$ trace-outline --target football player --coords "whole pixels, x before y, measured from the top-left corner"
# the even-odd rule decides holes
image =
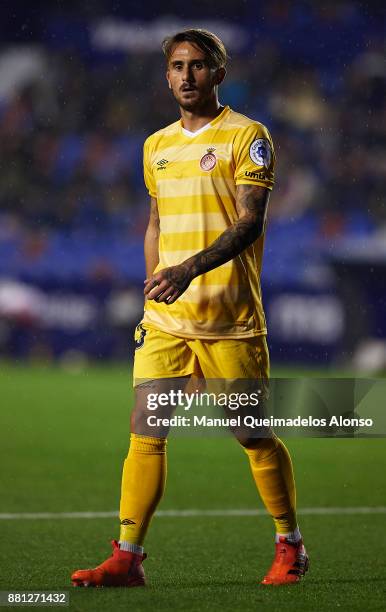
[[[274,181],[275,154],[270,134],[265,126],[219,103],[218,88],[226,74],[227,51],[218,37],[206,30],[188,29],[168,38],[162,43],[167,65],[167,83],[180,109],[181,119],[151,135],[144,144],[144,175],[150,198],[150,218],[145,237],[146,272],[144,317],[136,331],[134,373],[136,399],[132,417],[130,448],[123,468],[120,511],[120,538],[113,542],[113,555],[96,568],[74,571],[72,583],[78,586],[141,586],[145,584],[143,544],[150,522],[164,491],[166,476],[167,429],[151,429],[147,419],[147,396],[182,388],[191,376],[227,381],[263,381],[269,378],[269,358],[266,339],[267,330],[261,298],[260,279],[268,200]],[[294,477],[290,456],[283,442],[270,431],[258,437],[235,430],[235,435],[247,455],[256,486],[276,529],[276,551],[273,563],[261,582],[266,586],[297,583],[308,569],[308,560],[297,521]]]

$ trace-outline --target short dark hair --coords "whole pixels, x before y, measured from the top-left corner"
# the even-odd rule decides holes
[[[220,68],[225,67],[227,60],[227,51],[221,39],[214,34],[204,29],[187,29],[165,38],[162,44],[162,49],[168,63],[176,44],[183,42],[189,42],[197,46],[204,52],[209,65],[212,68]]]

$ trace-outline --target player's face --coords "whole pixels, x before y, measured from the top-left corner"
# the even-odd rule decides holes
[[[223,69],[210,68],[203,51],[189,42],[183,42],[176,45],[169,60],[168,68],[166,76],[171,90],[179,105],[185,110],[194,112],[205,106],[205,104],[216,96],[216,87],[223,79],[225,72]]]

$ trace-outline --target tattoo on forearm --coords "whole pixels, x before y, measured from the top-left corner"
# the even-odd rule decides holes
[[[257,230],[255,224],[244,220],[239,220],[219,236],[213,244],[193,257],[193,274],[196,276],[208,271],[232,259],[238,255],[254,241],[257,237]]]
[[[250,185],[243,185],[238,187],[237,198],[237,205],[241,218],[221,234],[210,246],[188,260],[184,264],[189,263],[189,267],[194,277],[213,269],[237,256],[255,241],[261,234],[263,230],[268,196],[267,190],[258,186]]]

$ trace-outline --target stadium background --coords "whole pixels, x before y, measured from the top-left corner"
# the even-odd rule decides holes
[[[267,124],[273,135],[278,159],[276,188],[272,194],[263,272],[263,289],[275,375],[383,375],[386,361],[386,206],[384,11],[381,2],[233,1],[197,2],[182,8],[180,2],[56,1],[23,2],[18,0],[0,4],[0,462],[0,589],[68,590],[70,571],[98,563],[109,554],[108,540],[115,536],[121,462],[127,451],[128,413],[132,402],[130,372],[133,327],[141,317],[143,269],[142,239],[148,215],[148,198],[142,181],[142,144],[147,135],[176,118],[177,110],[164,83],[164,63],[158,47],[164,35],[187,25],[202,25],[222,35],[231,55],[227,80],[221,89],[221,101]],[[269,592],[256,588],[256,576],[262,576],[271,558],[272,530],[269,518],[263,515],[241,451],[231,438],[170,438],[168,490],[147,539],[149,590],[71,591],[71,610],[234,610],[383,610],[385,594],[384,485],[385,452],[383,439],[288,439],[295,463],[302,530],[313,560],[310,574],[298,590]]]
[[[146,136],[175,119],[178,111],[165,84],[160,42],[165,34],[189,23],[210,27],[224,38],[231,56],[228,76],[221,90],[221,101],[269,126],[277,149],[277,182],[271,201],[262,282],[273,362],[329,365],[371,371],[382,369],[386,361],[385,281],[386,277],[385,140],[385,101],[384,24],[381,5],[352,2],[271,2],[253,5],[247,2],[196,3],[181,16],[179,2],[169,2],[161,8],[154,2],[39,2],[36,6],[18,1],[1,10],[0,111],[1,154],[0,185],[0,353],[16,359],[72,362],[85,360],[127,360],[132,350],[132,327],[141,319],[144,269],[142,240],[148,215],[148,197],[142,179],[142,145]]]

